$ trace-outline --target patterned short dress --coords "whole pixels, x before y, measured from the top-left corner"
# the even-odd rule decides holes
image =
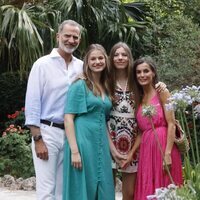
[[[115,90],[115,99],[108,123],[108,125],[109,133],[115,146],[117,150],[120,154],[127,155],[132,148],[133,145],[135,141],[137,134],[137,130],[138,130],[135,117],[134,115],[135,113],[135,109],[134,94],[131,92],[127,91],[123,91],[120,86],[117,86]],[[125,168],[127,169],[120,169],[119,168],[114,160],[113,159],[112,167],[115,169],[119,169],[119,172],[120,171],[129,173],[133,173],[137,171],[138,159],[138,153],[137,151],[134,155],[134,159],[132,163]]]

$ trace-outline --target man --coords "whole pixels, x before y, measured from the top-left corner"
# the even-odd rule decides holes
[[[42,57],[35,62],[30,73],[27,88],[25,108],[26,122],[30,129],[33,138],[32,147],[33,157],[36,176],[36,191],[38,200],[62,200],[62,194],[63,148],[65,135],[63,122],[64,120],[64,105],[67,91],[69,86],[76,78],[78,74],[82,73],[82,68],[83,64],[81,60],[75,58],[72,54],[79,45],[81,37],[81,26],[76,22],[72,20],[65,20],[60,26],[57,34],[58,48],[54,48],[50,54]]]

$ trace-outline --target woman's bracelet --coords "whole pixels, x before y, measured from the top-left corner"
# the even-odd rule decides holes
[[[71,154],[78,154],[80,152],[78,151],[74,151],[76,152],[71,152]]]

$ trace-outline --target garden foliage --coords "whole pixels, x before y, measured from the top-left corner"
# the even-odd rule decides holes
[[[174,89],[180,88],[182,86],[190,85],[194,84],[198,85],[200,80],[200,58],[199,54],[200,44],[200,29],[197,25],[193,24],[191,20],[182,16],[175,16],[177,17],[168,18],[164,21],[161,28],[162,36],[160,39],[159,44],[158,53],[155,57],[157,61],[159,67],[158,69],[161,79]]]
[[[170,90],[178,89],[184,86],[189,85],[198,85],[200,80],[200,57],[199,53],[200,45],[200,27],[191,22],[193,21],[181,15],[177,16],[169,16],[163,19],[158,21],[156,25],[154,22],[147,28],[143,38],[144,42],[144,50],[143,54],[147,55],[151,55],[157,63],[159,76],[161,81],[165,82]]]
[[[1,133],[3,128],[4,130],[4,123],[6,122],[8,113],[13,113],[20,108],[24,106],[25,98],[25,94],[27,82],[27,79],[25,75],[24,76],[23,80],[20,79],[20,77],[19,73],[15,72],[12,73],[8,72],[6,73],[0,74],[0,98],[1,96],[0,105],[0,111],[1,109],[0,116],[0,131]]]
[[[16,112],[8,115],[9,120],[6,123],[6,128],[3,132],[1,137],[0,138],[0,176],[2,176],[6,174],[9,174],[13,176],[18,178],[19,177],[26,178],[30,177],[34,175],[34,170],[32,158],[31,145],[31,139],[30,132],[29,130],[24,128],[24,108],[22,108],[22,110]]]

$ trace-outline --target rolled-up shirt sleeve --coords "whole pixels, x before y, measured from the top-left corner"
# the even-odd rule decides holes
[[[43,72],[42,74],[42,69],[39,64],[40,63],[35,62],[31,70],[28,81],[26,94],[25,107],[25,113],[26,119],[25,124],[28,125],[34,125],[39,127],[40,126],[41,112],[41,95],[43,94],[42,89],[43,91],[44,79],[45,81]]]

